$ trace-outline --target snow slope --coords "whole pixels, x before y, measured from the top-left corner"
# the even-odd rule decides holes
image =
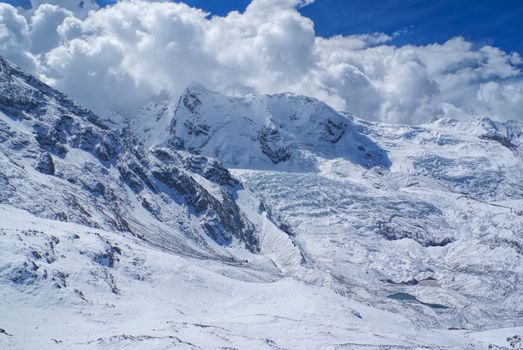
[[[317,287],[289,277],[279,277],[244,266],[236,266],[177,255],[127,234],[100,230],[80,225],[39,218],[11,206],[0,205],[0,218],[2,222],[0,246],[0,290],[2,318],[0,326],[7,334],[0,334],[1,349],[307,349],[423,349],[430,347],[441,349],[484,348],[493,341],[503,345],[505,337],[521,332],[523,328],[500,330],[495,334],[478,335],[467,331],[442,331],[419,328],[406,318],[394,313],[383,311],[345,297],[326,287]]]

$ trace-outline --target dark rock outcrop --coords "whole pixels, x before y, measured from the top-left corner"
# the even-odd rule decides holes
[[[55,173],[55,166],[51,155],[47,152],[43,152],[39,157],[35,165],[35,169],[44,174],[50,175],[54,175]]]

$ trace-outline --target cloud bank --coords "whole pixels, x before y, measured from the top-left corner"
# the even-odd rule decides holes
[[[119,112],[124,115],[132,115],[143,104],[152,100],[176,99],[190,82],[197,81],[209,88],[229,94],[293,92],[319,98],[335,108],[353,113],[367,119],[396,123],[420,124],[442,116],[461,119],[479,115],[501,120],[516,119],[523,120],[523,75],[520,69],[523,61],[518,54],[505,52],[492,46],[478,47],[461,37],[453,38],[444,43],[421,46],[410,45],[397,47],[390,44],[391,36],[381,33],[323,38],[315,36],[314,22],[298,13],[298,8],[311,0],[253,0],[244,13],[232,12],[224,17],[210,17],[209,14],[181,3],[137,0],[124,0],[110,7],[98,8],[94,1],[32,0],[33,9],[25,10],[0,3],[0,54],[36,74],[55,87],[65,92],[99,113]]]

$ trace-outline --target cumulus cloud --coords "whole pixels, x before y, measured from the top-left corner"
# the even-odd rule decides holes
[[[523,99],[523,85],[520,81],[516,84],[509,84],[501,85],[495,82],[488,82],[480,85],[477,95],[477,99],[480,103],[480,106],[486,110],[488,115],[503,115],[510,119],[523,119],[522,113]]]
[[[5,4],[0,4],[0,54],[21,65],[100,113],[115,111],[130,116],[143,104],[152,100],[176,99],[187,85],[196,80],[209,88],[230,94],[292,92],[316,97],[339,109],[354,113],[364,118],[389,122],[418,124],[440,117],[467,118],[474,115],[487,115],[495,119],[523,119],[523,78],[520,67],[523,62],[520,56],[489,46],[477,47],[463,38],[453,38],[444,43],[421,46],[408,45],[397,47],[390,44],[392,37],[382,33],[322,38],[315,35],[313,22],[299,13],[297,7],[309,4],[310,0],[253,0],[243,13],[233,12],[224,17],[214,16],[181,3],[137,0],[123,0],[112,6],[99,9],[94,1],[32,0],[33,9],[26,12]]]
[[[32,45],[32,52],[37,54],[51,50],[57,46],[61,40],[60,35],[57,30],[59,25],[61,25],[66,18],[73,17],[71,12],[55,5],[45,4],[38,7],[31,18],[31,33],[30,37]]]
[[[0,54],[13,61],[25,67],[30,70],[35,70],[36,64],[33,55],[28,51],[30,44],[29,31],[29,27],[25,18],[11,5],[0,3]]]

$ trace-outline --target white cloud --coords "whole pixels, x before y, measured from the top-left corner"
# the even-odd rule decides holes
[[[501,85],[495,82],[486,82],[488,83],[481,84],[477,94],[477,98],[481,106],[486,110],[485,115],[491,115],[502,116],[507,119],[523,119],[522,115],[523,111],[521,107],[523,104],[523,85],[520,81],[516,84],[509,84]]]
[[[23,16],[19,14],[17,9],[8,4],[0,3],[0,54],[13,61],[25,67],[30,70],[34,70],[36,66],[36,63],[33,56],[28,50],[30,45],[29,28],[26,20]]]
[[[45,4],[38,7],[31,18],[31,31],[32,53],[39,53],[49,51],[58,45],[60,41],[60,35],[57,30],[58,26],[62,24],[65,18],[69,17],[73,17],[73,14],[69,11],[55,5]]]
[[[519,54],[510,54],[491,46],[477,47],[462,38],[454,38],[442,44],[396,47],[389,44],[392,38],[382,33],[324,38],[316,37],[312,21],[300,15],[296,8],[311,2],[300,0],[253,0],[244,13],[232,12],[224,17],[209,17],[207,13],[179,3],[156,1],[124,0],[111,7],[98,9],[93,1],[84,1],[83,8],[78,7],[79,1],[53,1],[53,7],[33,0],[34,10],[21,14],[11,6],[0,4],[0,54],[39,74],[52,84],[102,114],[114,110],[129,115],[149,100],[169,98],[175,99],[191,81],[198,81],[212,89],[234,94],[247,92],[268,93],[291,91],[319,98],[339,109],[344,109],[369,119],[406,123],[422,123],[441,116],[463,118],[472,115],[487,115],[496,119],[523,118],[523,78],[518,66],[523,63]]]

